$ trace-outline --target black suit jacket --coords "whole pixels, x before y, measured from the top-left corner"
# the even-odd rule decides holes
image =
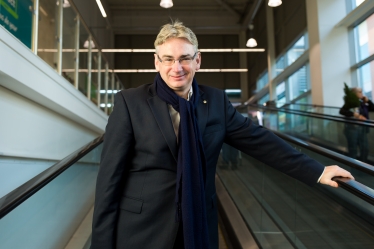
[[[172,248],[178,229],[178,225],[175,221],[175,196],[177,153],[177,142],[167,104],[158,97],[153,84],[147,84],[134,89],[125,90],[116,94],[114,109],[108,120],[103,147],[100,169],[97,180],[95,205],[93,221],[92,242],[91,249],[129,248],[134,249],[165,249]],[[310,185],[315,184],[325,168],[320,164],[295,150],[272,133],[265,129],[252,123],[249,119],[245,118],[235,110],[228,100],[226,94],[222,91],[211,87],[199,86],[200,92],[200,98],[197,110],[198,125],[202,135],[207,162],[207,182],[205,188],[210,245],[212,249],[218,248],[218,237],[215,181],[216,165],[221,147],[224,142]]]

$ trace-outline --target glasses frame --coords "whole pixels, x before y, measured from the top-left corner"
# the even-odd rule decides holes
[[[179,64],[183,65],[180,60],[182,59],[186,59],[186,57],[177,59],[173,59],[173,61],[171,65],[167,65],[163,64],[166,63],[160,58],[158,54],[156,54],[159,61],[165,66],[170,66],[174,65],[177,60],[179,63]],[[200,51],[196,51],[194,55],[191,57],[191,61],[194,60],[196,56],[199,52]]]

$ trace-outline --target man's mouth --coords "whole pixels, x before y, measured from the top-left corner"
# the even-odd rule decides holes
[[[186,74],[181,74],[183,75],[170,75],[170,77],[172,77],[174,79],[179,79],[183,78]]]

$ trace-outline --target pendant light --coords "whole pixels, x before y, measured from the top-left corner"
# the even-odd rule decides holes
[[[249,26],[250,33],[250,37],[246,44],[247,47],[255,47],[257,46],[257,42],[253,37],[253,31],[252,31],[254,26],[251,23]]]
[[[174,5],[173,4],[172,0],[161,0],[160,5],[161,7],[166,8],[170,8]]]
[[[269,0],[268,5],[268,6],[273,7],[277,7],[281,5],[282,3],[282,1],[280,0]]]

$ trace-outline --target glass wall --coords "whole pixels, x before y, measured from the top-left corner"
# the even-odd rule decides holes
[[[268,83],[269,81],[268,77],[268,73],[266,70],[266,72],[262,74],[259,78],[257,82],[257,89],[256,87],[257,91],[258,91],[265,87]]]
[[[355,50],[356,56],[355,61],[359,66],[356,73],[357,77],[358,87],[362,88],[363,94],[373,101],[374,98],[373,91],[372,91],[374,83],[374,27],[374,14],[373,14],[358,25],[353,29],[355,44]],[[363,61],[365,64],[361,65]]]
[[[307,38],[307,34],[306,34],[299,38],[300,39],[295,42],[287,52],[279,57],[276,61],[276,75],[278,75],[283,72],[285,68],[289,66],[297,60],[308,48]]]
[[[99,99],[99,92],[104,86],[103,82],[105,77],[104,71],[99,72],[99,60],[101,63],[101,71],[108,62],[108,60],[102,53],[99,59],[99,53],[100,47],[95,40],[84,21],[76,10],[73,4],[66,0],[39,0],[39,8],[34,13],[33,8],[34,4],[34,0],[4,1],[0,1],[0,24],[10,31],[17,38],[36,53],[42,59],[96,105],[100,106]],[[33,23],[35,13],[39,17],[37,25]],[[112,96],[109,96],[108,101],[112,101]],[[119,87],[122,83],[113,85]],[[111,102],[104,104],[109,106]]]

